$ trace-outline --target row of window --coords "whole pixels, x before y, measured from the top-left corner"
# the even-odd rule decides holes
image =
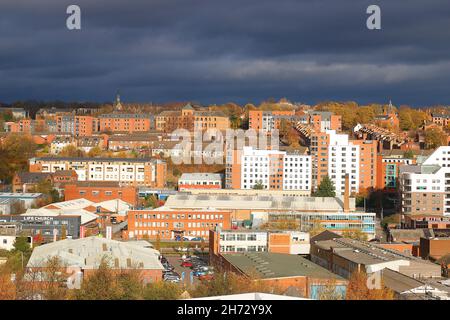
[[[222,220],[224,215],[220,214],[135,214],[135,219],[176,219],[178,220],[187,218],[188,219],[214,220],[212,219],[218,220],[218,219]]]

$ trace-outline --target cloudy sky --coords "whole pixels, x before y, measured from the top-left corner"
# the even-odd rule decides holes
[[[450,2],[446,0],[369,0],[84,0],[0,0],[0,101],[9,102],[21,99],[100,101],[111,101],[119,88],[124,101],[142,102],[193,101],[202,103],[247,102],[257,103],[265,99],[285,97],[295,102],[314,103],[327,100],[353,100],[363,103],[392,101],[396,104],[426,105],[437,104],[450,104]],[[66,7],[71,4],[80,5],[82,12],[82,31],[69,31],[66,27]],[[371,4],[379,4],[382,12],[382,30],[374,31],[366,29],[366,8]]]

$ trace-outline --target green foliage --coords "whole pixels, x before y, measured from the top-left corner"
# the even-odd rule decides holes
[[[385,216],[381,222],[381,226],[384,228],[385,228],[390,224],[400,224],[400,214],[391,214],[393,215]]]
[[[413,159],[414,157],[414,152],[412,150],[408,150],[404,152],[403,157],[409,159]]]
[[[143,288],[139,274],[139,270],[134,270],[126,272],[122,271],[116,276],[117,285],[120,289],[120,300],[138,300],[142,299],[143,292]]]
[[[315,197],[334,197],[336,196],[334,184],[331,179],[327,176],[325,176],[322,180],[315,193],[314,194]]]
[[[48,203],[52,203],[57,202],[61,200],[60,197],[59,192],[55,189],[54,189],[52,184],[50,181],[46,180],[40,180],[36,188],[36,191],[45,195]]]
[[[31,250],[30,245],[28,241],[27,237],[24,237],[21,236],[17,237],[13,245],[14,247],[13,251],[16,252],[29,253]]]
[[[101,262],[98,269],[94,273],[83,280],[81,288],[74,293],[75,299],[82,300],[117,300],[130,298],[134,299],[140,296],[140,285],[136,282],[138,278],[135,276],[126,276],[119,273],[118,275],[110,268],[108,259],[104,258]]]
[[[4,122],[9,122],[14,120],[13,114],[11,110],[5,110],[7,111],[0,112],[0,119]]]
[[[147,207],[156,208],[158,205],[158,200],[155,195],[149,195],[145,197],[143,202],[143,206],[147,208]]]
[[[258,181],[253,187],[253,189],[257,190],[261,190],[264,189],[264,186],[262,182],[260,181]]]

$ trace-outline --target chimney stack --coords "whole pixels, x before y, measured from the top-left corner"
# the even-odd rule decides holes
[[[344,212],[349,212],[350,210],[350,191],[349,178],[349,174],[346,174],[345,177],[345,183],[344,200]]]

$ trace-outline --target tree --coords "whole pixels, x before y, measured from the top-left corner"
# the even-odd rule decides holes
[[[160,251],[161,247],[161,239],[159,233],[156,235],[155,248],[156,250]]]
[[[257,182],[253,187],[253,189],[258,190],[260,190],[265,189],[263,184],[261,180]]]
[[[349,280],[346,292],[346,300],[393,300],[394,296],[393,291],[385,287],[382,281],[380,281],[380,288],[369,289],[367,285],[368,279],[367,275],[364,270],[359,271],[355,270],[352,274]]]
[[[73,145],[68,145],[63,148],[62,149],[59,154],[60,157],[84,157],[85,155],[84,151],[83,151],[80,149],[79,149]]]
[[[146,207],[156,208],[157,206],[158,200],[155,195],[149,195],[151,196],[146,196],[143,202],[143,206]]]
[[[0,300],[15,300],[16,298],[16,288],[15,284],[11,281],[11,277],[10,273],[5,270],[0,270]]]
[[[118,288],[120,288],[120,300],[138,300],[142,299],[143,291],[143,287],[142,282],[140,278],[140,274],[139,270],[135,269],[129,270],[123,270],[117,275],[116,279]]]
[[[433,149],[434,149],[447,144],[447,136],[444,131],[437,127],[431,127],[433,128],[426,129],[425,132],[425,143],[428,148]]]
[[[60,199],[59,192],[55,189],[54,189],[52,184],[51,181],[47,180],[43,180],[39,181],[36,187],[36,192],[43,193],[46,197],[46,204],[52,203],[60,201]]]
[[[354,229],[356,230],[345,230],[342,234],[343,237],[355,240],[366,241],[368,240],[367,234],[358,229]]]
[[[46,262],[42,271],[41,271],[44,281],[40,281],[41,283],[41,294],[43,299],[48,300],[65,300],[68,295],[68,289],[66,284],[68,275],[65,272],[65,266],[57,255],[49,258]]]
[[[65,240],[67,237],[67,229],[65,225],[62,225],[61,232],[60,240],[61,238],[61,240]]]
[[[159,282],[147,284],[144,288],[143,293],[143,298],[146,300],[174,300],[179,298],[183,291],[181,287],[177,284],[163,281],[159,281]]]
[[[113,272],[109,266],[109,262],[107,258],[103,258],[100,263],[98,269],[94,271],[92,275],[83,280],[82,284],[80,289],[75,291],[75,298],[79,300],[116,300],[120,298],[120,289],[117,285],[116,278]]]
[[[344,292],[340,292],[339,288],[335,279],[327,279],[326,281],[321,283],[317,284],[319,287],[318,293],[318,297],[316,297],[320,300],[341,300],[345,298]]]
[[[327,174],[322,180],[315,193],[314,194],[315,197],[334,197],[336,196],[334,184]]]
[[[22,214],[26,212],[26,208],[24,202],[20,200],[12,203],[11,208],[11,214]]]
[[[37,149],[37,145],[30,137],[16,134],[8,134],[2,143],[0,143],[0,182],[11,182],[14,173],[27,170],[28,164],[28,159],[33,157]]]
[[[203,281],[197,285],[197,287],[188,292],[194,297],[200,297],[235,294],[253,292],[262,292],[279,294],[282,293],[279,287],[275,285],[269,285],[259,279],[251,271],[249,276],[243,276],[230,272],[224,273],[218,272],[214,274],[213,280]]]
[[[88,157],[97,157],[101,155],[102,153],[102,151],[100,147],[96,146],[95,147],[91,149],[88,153]]]
[[[407,159],[413,159],[414,157],[414,152],[412,150],[408,150],[404,152],[403,157]]]
[[[182,175],[182,172],[177,168],[173,168],[172,172],[175,177],[178,177]]]
[[[312,237],[326,230],[326,228],[321,224],[319,220],[314,220],[312,223],[312,224],[308,231],[311,237]]]
[[[202,253],[204,253],[206,246],[204,238],[201,238],[200,246]]]
[[[30,245],[28,241],[28,238],[23,236],[18,236],[20,237],[17,237],[13,245],[14,247],[13,251],[16,252],[21,252],[25,254],[30,253],[31,250]]]

